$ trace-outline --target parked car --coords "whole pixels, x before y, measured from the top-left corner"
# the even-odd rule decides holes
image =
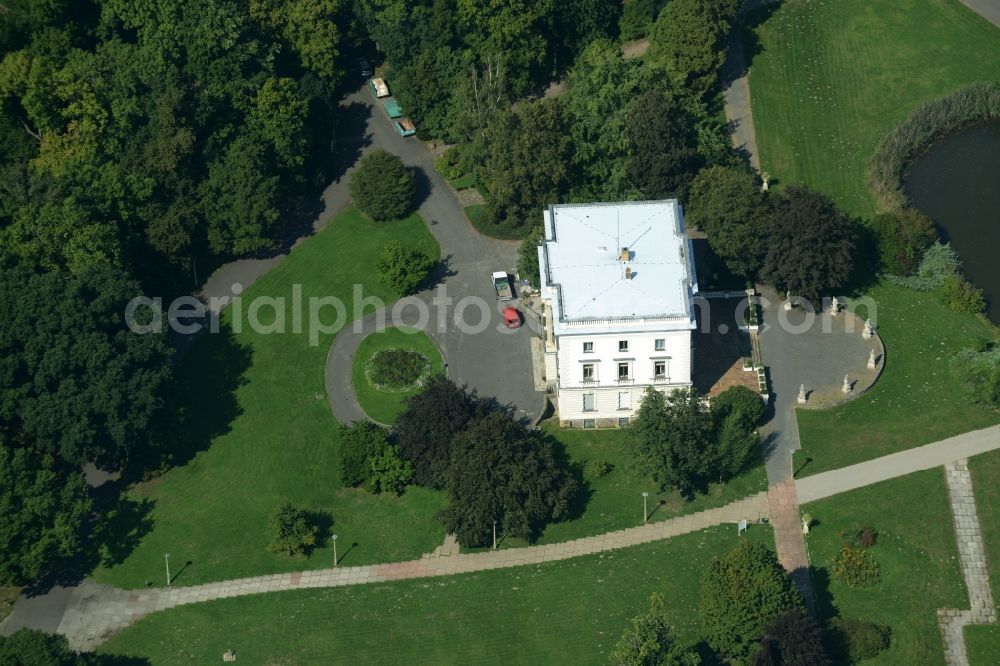
[[[394,123],[396,130],[400,135],[405,137],[413,135],[417,132],[413,122],[406,118],[402,118]]]
[[[506,328],[515,329],[521,327],[521,314],[515,307],[508,306],[502,311]]]
[[[401,107],[397,100],[393,99],[383,102],[383,107],[387,115],[391,119],[399,118],[404,115]]]
[[[497,299],[501,301],[511,300],[513,296],[509,274],[504,271],[492,272],[492,281],[497,295]]]
[[[364,58],[358,58],[356,61],[362,77],[364,78],[371,77],[373,73],[370,63]]]
[[[370,78],[368,84],[369,89],[375,98],[389,97],[390,93],[388,86],[382,78]]]

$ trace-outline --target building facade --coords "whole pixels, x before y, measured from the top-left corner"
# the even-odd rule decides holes
[[[538,248],[541,292],[544,308],[544,345],[546,382],[554,394],[561,424],[571,427],[608,427],[628,424],[648,386],[664,392],[691,385],[692,332],[696,327],[693,299],[698,290],[690,240],[686,238],[682,210],[676,200],[644,202],[554,205],[544,212],[544,240]]]

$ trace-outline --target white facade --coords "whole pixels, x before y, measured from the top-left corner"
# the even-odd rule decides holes
[[[541,293],[545,304],[546,380],[555,392],[560,421],[565,425],[590,427],[621,425],[633,415],[647,386],[666,391],[691,385],[691,332],[696,326],[692,299],[697,290],[691,247],[685,233],[681,208],[675,200],[664,201],[551,206],[544,214],[545,236],[539,251]]]

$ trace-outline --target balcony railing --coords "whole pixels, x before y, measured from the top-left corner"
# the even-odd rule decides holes
[[[618,377],[615,384],[622,385],[629,385],[634,384],[635,379],[628,377]]]

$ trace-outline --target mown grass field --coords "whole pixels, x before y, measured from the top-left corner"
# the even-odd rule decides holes
[[[324,230],[292,251],[288,257],[244,293],[240,332],[235,332],[233,307],[225,311],[223,333],[201,337],[177,368],[177,408],[191,459],[159,478],[134,488],[136,530],[124,542],[121,563],[94,572],[98,581],[130,587],[142,587],[147,580],[163,585],[164,553],[170,553],[177,586],[282,571],[329,566],[332,555],[325,542],[308,558],[272,554],[265,549],[267,516],[284,500],[331,516],[341,544],[339,552],[346,565],[414,558],[440,544],[445,534],[434,516],[444,505],[444,495],[413,487],[401,497],[371,495],[361,489],[344,489],[340,483],[337,456],[337,425],[326,399],[323,374],[332,334],[320,335],[316,346],[310,346],[306,313],[301,334],[257,334],[244,321],[252,298],[260,296],[284,297],[289,308],[293,285],[301,284],[303,304],[312,296],[336,296],[352,307],[352,284],[360,280],[366,293],[391,302],[394,298],[370,270],[383,244],[390,239],[425,247],[433,257],[438,254],[436,243],[419,217],[375,225],[352,208],[333,219]],[[322,314],[328,323],[336,319],[332,307]]]
[[[805,505],[802,510],[810,513],[816,523],[807,539],[821,617],[828,619],[837,615],[888,625],[893,633],[890,648],[865,664],[944,664],[943,646],[936,619],[937,608],[968,608],[968,600],[960,569],[943,468],[934,468]],[[868,526],[875,528],[877,539],[872,551],[881,568],[881,582],[870,588],[851,588],[831,575],[830,563],[840,548],[842,531],[850,532]]]
[[[877,319],[878,329],[886,347],[885,369],[875,386],[866,394],[842,406],[827,410],[798,410],[798,421],[802,450],[795,453],[795,469],[802,467],[808,457],[812,459],[802,470],[800,476],[806,476],[922,445],[1000,422],[1000,412],[968,403],[959,382],[950,368],[950,358],[959,350],[970,347],[980,338],[995,335],[993,326],[977,316],[952,312],[933,294],[916,292],[884,282],[870,291],[878,306]]]
[[[401,391],[391,391],[378,388],[369,380],[366,368],[373,355],[381,351],[393,349],[403,349],[416,351],[428,359],[430,366],[428,376],[442,373],[444,363],[440,352],[435,344],[424,332],[394,327],[370,335],[361,342],[352,365],[352,383],[359,403],[367,416],[374,421],[384,424],[392,424],[405,408],[405,399],[419,392],[419,387]]]
[[[945,95],[972,82],[1000,79],[1000,30],[955,0],[897,0],[889,3],[866,0],[788,0],[778,6],[767,6],[751,17],[751,30],[747,39],[753,112],[762,169],[782,184],[802,183],[831,195],[848,212],[863,217],[871,216],[873,205],[864,180],[865,164],[879,139],[922,102]]]
[[[1000,487],[995,480],[1000,479],[1000,451],[995,451],[970,458],[969,466],[972,476],[978,516],[983,537],[990,580],[994,600],[1000,599]],[[966,628],[967,649],[972,666],[985,666],[995,664],[1000,653],[1000,626],[975,626]]]
[[[194,605],[153,614],[119,634],[101,647],[102,653],[148,657],[153,664],[211,663],[232,647],[243,664],[391,663],[402,664],[608,664],[608,654],[633,616],[646,609],[651,592],[663,594],[668,618],[679,641],[690,645],[699,641],[696,612],[700,579],[711,557],[733,548],[740,538],[758,539],[769,544],[774,540],[769,527],[751,526],[747,536],[738,537],[733,526],[723,526],[651,544],[547,564],[448,577],[325,590],[289,592],[236,598]]]

